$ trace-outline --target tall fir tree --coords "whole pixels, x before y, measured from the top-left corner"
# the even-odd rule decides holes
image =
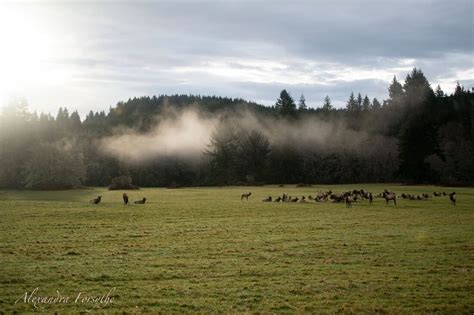
[[[289,93],[288,93],[285,89],[281,91],[280,96],[275,105],[275,107],[279,113],[283,116],[288,117],[294,116],[296,113],[296,105],[293,99]]]
[[[403,100],[404,94],[403,87],[399,82],[396,77],[395,75],[388,89],[389,93],[389,97],[388,104],[391,105],[395,105],[400,104]]]
[[[436,89],[435,91],[435,95],[438,97],[444,97],[444,93],[439,84],[438,84]]]
[[[357,98],[357,105],[356,109],[357,111],[361,111],[362,110],[363,100],[363,99],[360,92],[359,91]]]
[[[299,111],[303,111],[307,110],[307,107],[305,98],[303,94],[301,94],[298,104],[298,109]]]
[[[460,85],[459,81],[458,80],[455,88],[454,95],[457,96],[462,95],[464,92],[464,87]]]
[[[368,112],[371,108],[371,104],[369,99],[367,95],[366,95],[363,100],[362,105],[362,110],[366,112]]]
[[[377,98],[374,98],[372,102],[372,109],[375,110],[379,110],[381,107],[381,105]]]
[[[346,109],[351,112],[352,112],[357,110],[357,102],[356,100],[353,92],[352,91],[346,105]]]
[[[324,99],[324,101],[322,109],[327,112],[332,110],[333,108],[330,97],[327,94]]]

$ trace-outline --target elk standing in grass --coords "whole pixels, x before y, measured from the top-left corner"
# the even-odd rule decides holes
[[[352,202],[354,202],[354,198],[350,196],[346,196],[345,201],[346,206],[347,208],[351,208],[352,206]]]
[[[248,202],[248,198],[253,194],[250,192],[246,193],[241,194],[241,201],[245,198]]]
[[[129,203],[129,198],[127,194],[128,193],[123,193],[123,197],[122,195],[123,199],[124,205],[128,205]]]
[[[393,201],[395,206],[396,204],[396,194],[392,192],[389,192],[389,193],[385,191],[383,194],[383,198],[386,200],[386,204],[390,203],[389,202],[389,201]]]
[[[451,202],[451,205],[454,205],[455,207],[456,203],[456,194],[457,193],[453,192],[449,194],[449,198]]]

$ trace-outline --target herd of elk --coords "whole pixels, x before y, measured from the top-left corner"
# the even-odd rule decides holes
[[[309,200],[319,203],[324,202],[331,201],[335,203],[339,203],[344,202],[348,208],[351,208],[354,202],[365,199],[369,201],[369,205],[373,204],[374,195],[370,192],[361,189],[359,190],[355,189],[350,191],[334,193],[330,190],[325,192],[317,192],[314,197],[312,195],[299,197],[293,197],[285,193],[281,196],[277,196],[274,200],[271,195],[261,201],[264,202],[295,202],[305,203]],[[391,200],[396,206],[397,202],[397,194],[394,192],[386,189],[376,196],[385,199],[387,206]],[[420,195],[415,195],[403,193],[401,195],[402,199],[415,200],[427,200],[432,197],[427,193],[423,193]],[[451,205],[456,206],[457,197],[455,192],[447,194],[446,192],[434,192],[433,196],[438,197],[445,196],[449,196]],[[127,193],[123,193],[122,197],[124,205],[129,205],[129,197]],[[102,196],[90,200],[90,203],[96,205],[102,202]],[[251,192],[241,193],[241,201],[245,198],[248,202],[248,198],[253,194]],[[145,204],[147,200],[145,197],[140,200],[135,201],[134,204]]]
[[[122,197],[124,205],[128,205],[129,203],[129,195],[128,197],[127,193],[123,193]],[[102,200],[102,196],[98,196],[98,197],[91,200],[90,201],[91,204],[99,204]],[[147,199],[145,198],[140,199],[142,200],[138,200],[133,203],[137,204],[145,204],[145,203]]]
[[[330,201],[334,203],[345,203],[347,208],[351,208],[353,203],[359,200],[368,200],[370,206],[372,205],[375,197],[384,199],[387,206],[391,201],[396,207],[397,203],[397,195],[395,192],[385,189],[376,196],[371,192],[361,189],[359,190],[356,189],[344,192],[334,193],[330,190],[325,192],[317,192],[313,197],[312,195],[299,197],[293,197],[285,193],[281,196],[274,198],[271,195],[261,201],[264,202],[296,202],[305,203],[311,201],[317,202],[318,203]],[[432,197],[429,193],[424,193],[417,195],[402,193],[401,196],[403,199],[414,200],[427,200]],[[433,196],[437,197],[444,196],[449,196],[452,205],[456,206],[456,193],[454,192],[448,194],[445,192],[434,192]],[[244,198],[248,199],[252,192],[241,194],[241,200]]]

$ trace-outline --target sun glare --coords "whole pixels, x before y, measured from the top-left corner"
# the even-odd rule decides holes
[[[43,74],[48,62],[52,58],[51,41],[50,37],[45,27],[38,20],[34,20],[30,14],[21,11],[21,9],[4,4],[0,4],[0,37],[1,41],[0,52],[0,104],[6,101],[7,98],[21,94],[24,89],[44,79]]]

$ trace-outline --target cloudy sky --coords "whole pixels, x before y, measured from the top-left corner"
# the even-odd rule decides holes
[[[356,1],[177,1],[122,2],[64,2],[0,3],[0,99],[4,102],[12,97],[26,97],[32,109],[54,113],[61,105],[85,114],[89,109],[107,109],[118,102],[136,96],[180,93],[237,97],[272,105],[284,87],[296,98],[304,94],[310,106],[320,106],[325,95],[329,95],[335,104],[343,105],[352,91],[383,99],[387,97],[387,87],[394,74],[402,80],[413,67],[421,68],[434,87],[438,84],[447,92],[451,92],[457,80],[469,88],[474,87],[473,0],[433,1],[429,0],[409,1],[360,0]]]

